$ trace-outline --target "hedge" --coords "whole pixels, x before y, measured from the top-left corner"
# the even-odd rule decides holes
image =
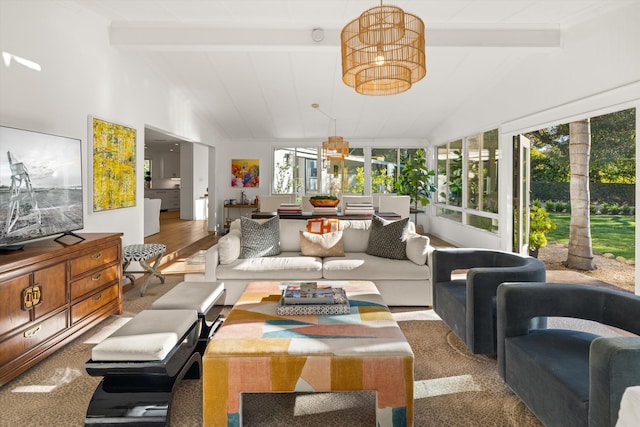
[[[590,196],[592,204],[604,204],[602,203],[622,205],[635,206],[635,184],[599,183],[592,182],[590,185]],[[567,202],[570,200],[570,186],[569,182],[531,182],[531,199],[564,201]]]

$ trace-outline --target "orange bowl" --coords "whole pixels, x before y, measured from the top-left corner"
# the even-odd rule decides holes
[[[310,199],[309,201],[313,207],[334,207],[338,205],[340,201],[338,199],[334,200],[330,199]]]

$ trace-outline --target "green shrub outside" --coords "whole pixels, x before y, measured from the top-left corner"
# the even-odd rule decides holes
[[[635,216],[635,207],[630,206],[626,203],[621,205],[614,203],[610,204],[606,202],[599,204],[590,204],[589,210],[592,215],[612,215]],[[571,213],[571,203],[562,201],[547,200],[543,204],[546,210],[551,213]]]
[[[615,202],[619,205],[627,204],[631,206],[635,206],[635,184],[590,182],[589,186],[591,202],[595,204],[606,202],[610,204]],[[549,200],[561,200],[565,201],[570,200],[570,182],[542,182],[532,181],[531,188],[532,199]]]

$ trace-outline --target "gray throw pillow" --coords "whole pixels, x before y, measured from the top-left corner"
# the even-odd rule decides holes
[[[366,253],[370,255],[386,258],[395,259],[407,259],[406,252],[406,244],[409,218],[396,221],[387,221],[375,215],[373,215]]]
[[[241,252],[239,258],[243,259],[277,255],[280,253],[279,234],[279,218],[276,216],[262,223],[243,217],[241,219]]]

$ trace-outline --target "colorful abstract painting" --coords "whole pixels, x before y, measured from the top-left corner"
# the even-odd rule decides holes
[[[232,159],[231,164],[231,175],[232,173],[231,184],[232,187],[250,187],[259,188],[259,159]]]
[[[93,132],[93,211],[98,212],[136,206],[136,129],[94,118],[92,119]]]

